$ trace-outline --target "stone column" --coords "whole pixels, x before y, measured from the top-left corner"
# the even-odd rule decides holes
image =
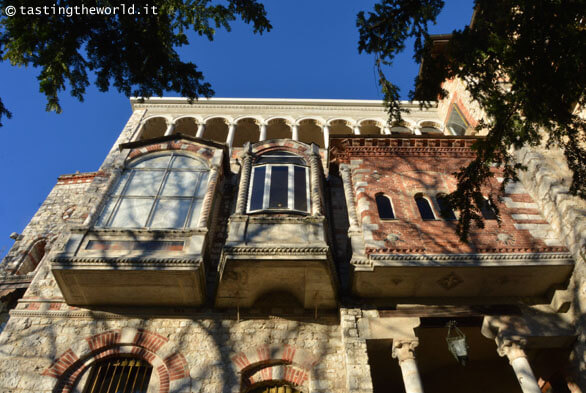
[[[226,143],[230,149],[231,150],[235,134],[236,126],[236,124],[234,123],[230,123],[228,126],[229,128]]]
[[[347,206],[349,223],[351,229],[358,229],[358,219],[356,211],[355,201],[351,177],[351,169],[346,165],[341,165],[340,168],[341,176],[343,183],[344,192]]]
[[[175,124],[171,123],[167,125],[167,128],[164,134],[164,136],[167,136],[172,134],[174,129],[174,125]]]
[[[210,216],[214,196],[217,190],[216,190],[219,174],[221,169],[219,165],[211,165],[209,178],[208,183],[208,189],[205,195],[202,206],[198,224],[198,227],[206,227]]]
[[[406,393],[423,393],[423,387],[415,359],[414,351],[418,344],[418,339],[400,340],[394,339],[392,347],[392,357],[398,359],[402,374]]]
[[[246,213],[247,201],[251,173],[252,155],[250,151],[250,145],[248,142],[245,146],[245,150],[242,159],[242,163],[240,181],[239,185],[237,198],[236,209],[235,213],[242,215]]]
[[[293,124],[291,125],[292,133],[292,139],[296,141],[300,140],[299,139],[298,130],[298,126],[297,124]]]
[[[498,347],[497,351],[501,357],[507,356],[521,387],[523,393],[541,393],[541,389],[540,389],[524,351],[524,349],[527,341],[521,338],[515,339],[505,339],[498,337],[496,339]]]
[[[419,127],[414,127],[413,132],[416,135],[422,135],[421,130]]]
[[[329,128],[326,124],[325,126],[324,124],[323,129],[324,146],[326,150],[329,148]]]
[[[198,125],[198,129],[196,135],[197,138],[202,138],[205,130],[205,124],[203,123]]]
[[[312,210],[313,215],[323,216],[324,214],[321,201],[321,176],[319,150],[318,145],[311,144],[315,148],[309,156],[310,164],[311,192]]]
[[[267,134],[266,124],[265,123],[261,123],[260,128],[260,134],[259,141],[262,141],[266,140]]]
[[[385,135],[389,135],[391,134],[390,127],[386,126],[384,127],[383,128],[383,134]]]
[[[356,135],[360,135],[360,127],[357,125],[356,124],[353,128],[353,133]]]

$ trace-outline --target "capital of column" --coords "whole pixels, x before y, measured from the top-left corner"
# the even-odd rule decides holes
[[[403,362],[403,361],[411,359],[415,359],[415,355],[414,352],[420,341],[416,338],[412,339],[404,340],[397,339],[393,340],[392,349],[392,357],[398,359],[399,363]]]
[[[510,364],[516,359],[522,357],[526,357],[526,354],[524,350],[526,348],[527,342],[526,338],[520,336],[512,337],[507,337],[497,336],[495,340],[497,345],[497,350],[498,354],[502,357],[508,357]]]

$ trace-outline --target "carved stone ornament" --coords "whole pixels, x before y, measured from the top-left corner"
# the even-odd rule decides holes
[[[456,287],[462,283],[463,281],[460,277],[453,272],[449,274],[437,281],[437,283],[445,289],[450,290]]]

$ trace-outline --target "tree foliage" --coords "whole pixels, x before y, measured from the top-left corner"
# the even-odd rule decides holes
[[[123,14],[119,8],[115,15],[31,15],[25,14],[51,4],[41,0],[0,0],[0,9],[4,11],[7,6],[15,6],[17,11],[14,16],[0,15],[0,58],[18,66],[33,66],[39,69],[38,78],[41,92],[47,97],[47,110],[61,112],[58,95],[69,86],[72,95],[82,101],[91,77],[100,91],[107,91],[112,86],[128,96],[149,97],[171,91],[192,99],[211,96],[214,92],[194,63],[181,61],[176,49],[189,44],[188,31],[194,31],[212,41],[216,29],[223,28],[230,30],[230,23],[239,17],[245,22],[252,25],[255,33],[262,33],[272,28],[263,5],[255,0],[227,0],[218,5],[211,0],[152,0],[135,2],[135,14]],[[86,7],[120,7],[120,3],[107,0],[85,0],[82,5]],[[82,1],[56,1],[56,7],[81,7]],[[10,114],[0,101],[0,119]]]
[[[477,131],[487,133],[486,137],[475,142],[476,158],[457,173],[458,187],[448,198],[449,205],[460,210],[457,230],[462,240],[466,240],[472,223],[482,228],[481,205],[485,203],[482,196],[496,166],[503,167],[505,183],[516,178],[516,170],[524,169],[513,160],[512,148],[544,144],[562,149],[573,175],[570,192],[586,199],[586,122],[578,115],[576,108],[586,108],[586,51],[585,0],[475,0],[474,25],[454,32],[444,51],[434,53],[427,27],[435,21],[444,4],[442,0],[381,0],[369,14],[358,13],[357,23],[360,33],[359,50],[374,54],[381,84],[392,120],[400,120],[398,88],[386,78],[383,66],[392,64],[394,57],[405,48],[406,39],[415,38],[415,59],[423,65],[410,97],[416,99],[444,98],[447,93],[440,84],[444,81],[455,77],[463,80],[471,97],[485,110],[486,118],[477,125]]]

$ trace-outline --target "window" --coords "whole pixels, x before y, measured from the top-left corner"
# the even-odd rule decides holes
[[[309,171],[303,158],[287,152],[270,152],[259,157],[252,169],[252,179],[250,185],[250,192],[248,212],[267,210],[308,212],[310,207],[309,182]]]
[[[481,206],[480,205],[481,211],[481,213],[484,219],[489,220],[496,220],[497,216],[495,208],[493,204],[488,199],[484,198],[483,197],[483,202]]]
[[[125,393],[146,393],[148,386],[152,370],[151,365],[139,359],[133,358],[115,358],[98,362],[93,365],[90,370],[89,376],[84,386],[83,393],[104,393],[108,392]]]
[[[288,385],[284,384],[279,384],[281,385],[272,385],[264,386],[251,390],[250,393],[301,393],[300,391]]]
[[[376,194],[375,198],[378,210],[379,217],[384,220],[389,219],[394,219],[395,217],[393,209],[390,198],[381,193]]]
[[[436,197],[437,202],[440,209],[440,212],[441,216],[444,220],[448,220],[452,221],[457,219],[454,212],[448,205],[445,194],[438,194]]]
[[[453,135],[465,135],[466,131],[469,127],[469,123],[465,119],[461,112],[457,106],[458,105],[453,105],[450,115],[448,120],[447,127]]]
[[[118,183],[111,192],[104,208],[97,222],[97,226],[121,228],[190,228],[197,227],[201,207],[206,190],[209,171],[205,164],[191,157],[173,152],[172,154],[150,156],[132,163],[124,170]]]
[[[436,218],[431,207],[431,205],[428,199],[421,194],[416,194],[415,197],[414,197],[418,208],[422,219],[425,220],[435,220]]]

